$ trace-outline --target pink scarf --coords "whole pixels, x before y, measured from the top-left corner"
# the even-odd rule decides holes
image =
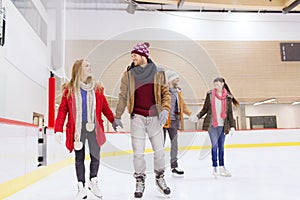
[[[212,93],[212,97],[211,102],[212,108],[213,122],[213,126],[216,127],[218,126],[216,110],[215,100],[216,96],[219,100],[221,100],[222,105],[221,114],[221,118],[224,119],[226,118],[226,103],[227,91],[224,87],[222,90],[222,96],[219,96],[217,90],[218,89],[213,89]]]

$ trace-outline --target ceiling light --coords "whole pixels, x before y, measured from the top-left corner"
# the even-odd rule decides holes
[[[294,1],[289,5],[287,7],[283,8],[282,12],[284,13],[282,14],[286,14],[295,8],[300,4],[300,0],[296,0]]]
[[[276,100],[275,98],[271,98],[273,99],[268,99],[263,101],[254,103],[253,105],[255,106],[268,103],[272,102]]]
[[[134,14],[137,7],[137,3],[136,2],[132,0],[129,0],[127,1],[128,5],[126,9],[127,13],[132,14]]]
[[[293,102],[292,105],[296,105],[300,104],[300,102]]]
[[[186,0],[179,0],[177,4],[177,6],[178,8],[182,8],[185,1]]]

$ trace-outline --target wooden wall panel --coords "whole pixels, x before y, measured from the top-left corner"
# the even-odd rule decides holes
[[[285,41],[196,41],[199,46],[207,53],[200,53],[192,48],[188,48],[186,41],[149,41],[154,45],[150,49],[150,56],[161,67],[172,69],[180,74],[181,82],[186,98],[191,102],[202,102],[206,92],[210,87],[211,83],[207,83],[205,79],[205,73],[201,73],[200,67],[216,68],[220,75],[225,77],[233,93],[240,101],[249,103],[274,97],[277,98],[279,103],[289,103],[300,99],[300,62],[282,62],[280,55],[280,43]],[[117,96],[120,78],[122,74],[131,61],[130,52],[135,41],[115,41],[114,47],[106,50],[94,49],[92,54],[88,57],[94,66],[95,76],[104,83],[106,89],[106,93],[113,96]],[[70,75],[72,64],[76,58],[86,57],[101,41],[67,41],[66,46],[66,61],[67,75]],[[192,63],[181,55],[174,54],[171,49],[167,50],[153,48],[158,42],[169,43],[172,48],[186,48],[182,50],[186,51],[193,56],[198,56],[204,61],[193,65]],[[115,55],[115,48],[126,49],[122,55]],[[114,55],[112,61],[106,61],[107,55]],[[207,62],[208,59],[212,62]]]
[[[220,72],[228,81],[235,95],[243,99],[249,98],[262,99],[274,97],[283,99],[281,100],[285,102],[288,96],[291,100],[300,99],[300,62],[282,62],[280,55],[280,41],[254,41],[244,42],[230,41],[222,42],[218,41],[216,42],[200,42],[204,47],[215,62]]]

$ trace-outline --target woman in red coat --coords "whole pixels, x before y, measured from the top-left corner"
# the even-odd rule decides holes
[[[102,198],[102,195],[99,189],[97,177],[100,161],[100,146],[104,144],[106,139],[104,132],[103,121],[101,117],[102,112],[108,120],[112,123],[114,122],[114,116],[110,108],[104,95],[103,88],[94,79],[92,75],[92,69],[90,63],[82,59],[75,62],[72,69],[72,77],[69,83],[65,84],[63,88],[63,93],[55,124],[55,132],[57,136],[62,134],[66,116],[68,116],[66,127],[66,147],[71,153],[75,148],[75,165],[78,184],[78,190],[77,199],[87,199],[87,192],[85,188],[85,168],[84,164],[85,156],[85,141],[88,140],[89,151],[91,159],[90,166],[89,188],[95,196]]]

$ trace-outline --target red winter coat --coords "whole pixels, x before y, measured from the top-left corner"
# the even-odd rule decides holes
[[[66,146],[69,151],[72,152],[74,148],[74,142],[76,115],[76,110],[74,94],[72,94],[69,98],[67,97],[68,89],[65,89],[63,93],[56,120],[55,125],[54,132],[63,132],[63,128],[66,117],[68,114],[68,120],[66,126]],[[105,143],[106,139],[104,132],[103,121],[101,117],[102,112],[108,120],[109,120],[112,124],[114,120],[114,116],[111,110],[103,93],[104,88],[100,89],[95,89],[96,101],[96,116],[95,120],[96,134],[97,141],[99,146],[103,145]]]

